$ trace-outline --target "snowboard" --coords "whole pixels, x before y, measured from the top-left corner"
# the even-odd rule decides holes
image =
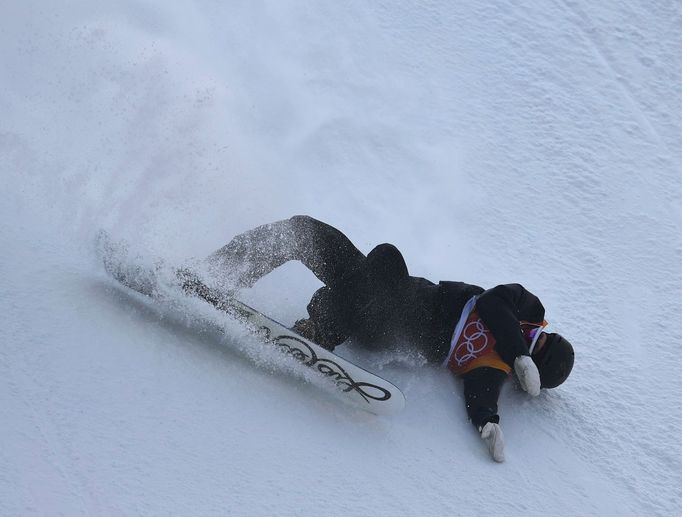
[[[260,340],[275,347],[284,354],[315,371],[332,384],[352,405],[378,415],[389,415],[404,409],[405,397],[397,387],[385,379],[360,367],[296,333],[287,327],[237,299],[234,295],[230,295],[201,281],[193,272],[187,269],[176,269],[173,276],[173,284],[183,295],[197,297],[246,326]],[[155,268],[137,265],[127,260],[125,243],[113,243],[106,233],[100,232],[97,241],[98,250],[108,273],[124,286],[154,299],[160,298],[159,274],[160,264]],[[166,281],[165,290],[169,287]]]

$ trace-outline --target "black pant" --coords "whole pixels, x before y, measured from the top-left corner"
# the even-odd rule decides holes
[[[238,287],[251,286],[260,278],[289,260],[300,260],[325,286],[315,292],[308,306],[308,312],[327,342],[339,344],[352,335],[359,335],[364,342],[380,345],[391,332],[404,323],[404,301],[409,298],[409,276],[403,257],[394,245],[386,244],[378,245],[365,257],[344,234],[332,226],[307,216],[295,216],[289,219],[261,226],[237,236],[232,241],[209,257],[209,262],[215,270],[226,271],[232,283]]]

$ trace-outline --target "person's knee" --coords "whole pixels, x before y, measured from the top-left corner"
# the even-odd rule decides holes
[[[396,246],[389,243],[384,243],[377,246],[368,254],[367,259],[369,268],[377,273],[381,276],[387,278],[391,277],[395,278],[399,278],[408,276],[408,271],[403,256]]]
[[[324,235],[328,235],[327,227],[324,223],[308,215],[294,215],[289,220],[291,229],[300,241],[310,241],[310,242],[318,240]]]
[[[289,219],[291,224],[295,229],[300,230],[309,230],[319,225],[320,221],[310,216],[306,215],[295,215]]]
[[[398,248],[392,244],[388,243],[384,243],[378,245],[370,251],[367,257],[371,262],[377,262],[391,264],[404,264],[404,260],[402,255]]]
[[[389,257],[398,255],[398,256],[402,257],[401,253],[395,245],[388,243],[383,243],[376,246],[371,250],[369,255],[374,255],[384,257]]]

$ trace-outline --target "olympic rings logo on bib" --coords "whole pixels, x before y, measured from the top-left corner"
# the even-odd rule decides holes
[[[467,323],[463,330],[453,355],[458,366],[464,366],[474,359],[486,354],[494,344],[494,339],[480,318],[478,318]]]

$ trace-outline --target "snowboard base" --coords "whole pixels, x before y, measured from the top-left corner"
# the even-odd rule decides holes
[[[173,287],[183,294],[200,298],[248,327],[261,340],[276,347],[279,351],[312,369],[331,382],[343,394],[346,400],[356,406],[375,414],[384,415],[395,413],[403,409],[405,404],[405,397],[398,388],[386,380],[325,349],[235,298],[205,284],[189,270],[175,270],[173,286],[164,285],[165,289]],[[125,243],[113,243],[106,232],[99,232],[97,246],[108,273],[121,284],[153,299],[160,300],[159,275],[160,265],[155,269],[137,264],[129,259]]]

